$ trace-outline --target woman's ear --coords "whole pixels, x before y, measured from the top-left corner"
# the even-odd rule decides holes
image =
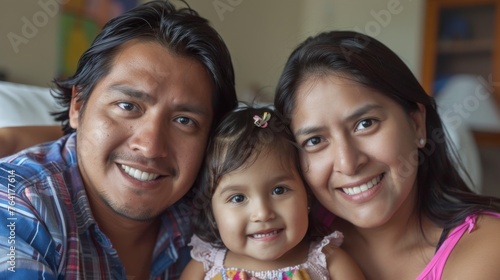
[[[427,141],[426,120],[426,109],[424,105],[420,103],[417,103],[418,109],[410,114],[410,117],[415,130],[415,136],[417,137],[416,141],[417,145],[421,148],[424,146]]]
[[[69,122],[70,126],[74,129],[78,128],[79,121],[80,111],[82,108],[82,103],[84,103],[80,100],[78,100],[78,93],[75,85],[72,88],[72,94],[70,106],[69,111]]]

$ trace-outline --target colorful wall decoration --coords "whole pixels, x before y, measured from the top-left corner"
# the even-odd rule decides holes
[[[112,18],[136,6],[139,0],[70,0],[64,2],[61,7],[61,14],[59,28],[58,75],[61,77],[67,77],[73,75],[76,70],[77,63],[80,57],[83,53],[90,45],[106,22]]]

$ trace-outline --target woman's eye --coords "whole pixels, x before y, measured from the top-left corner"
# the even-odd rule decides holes
[[[132,111],[137,107],[133,104],[128,102],[119,102],[117,105],[122,109],[126,111]]]
[[[282,186],[278,186],[274,188],[272,194],[275,195],[281,195],[285,193],[286,191],[287,193],[287,188]]]
[[[374,120],[372,119],[363,119],[365,120],[361,120],[357,125],[355,129],[356,131],[361,130],[363,130],[372,126],[374,122]]]
[[[245,199],[246,198],[242,195],[235,195],[231,197],[230,197],[229,201],[233,203],[242,203]]]
[[[319,137],[313,137],[308,139],[304,142],[305,147],[306,146],[313,146],[317,145],[321,143],[321,138]]]

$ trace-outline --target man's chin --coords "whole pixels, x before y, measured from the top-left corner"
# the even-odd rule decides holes
[[[113,212],[122,217],[128,219],[135,221],[142,222],[147,222],[153,220],[158,217],[161,211],[152,208],[151,205],[144,204],[138,205],[137,204],[133,205],[121,203],[116,203],[105,198],[101,196],[101,198],[105,203]]]
[[[115,213],[123,217],[134,221],[141,222],[148,222],[158,217],[159,215],[158,211],[154,211],[151,209],[145,208],[147,207],[140,209],[132,209],[124,207],[120,207],[118,208],[112,208]]]

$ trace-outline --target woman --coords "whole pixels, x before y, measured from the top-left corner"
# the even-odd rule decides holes
[[[354,32],[333,31],[310,38],[298,46],[290,56],[278,84],[275,100],[276,109],[287,118],[298,144],[302,147],[301,158],[306,179],[321,204],[337,216],[331,226],[343,232],[346,237],[342,246],[358,262],[368,279],[500,279],[500,243],[496,241],[500,227],[500,199],[476,195],[469,189],[450,159],[445,134],[432,97],[427,94],[404,63],[395,53],[373,38]]]

